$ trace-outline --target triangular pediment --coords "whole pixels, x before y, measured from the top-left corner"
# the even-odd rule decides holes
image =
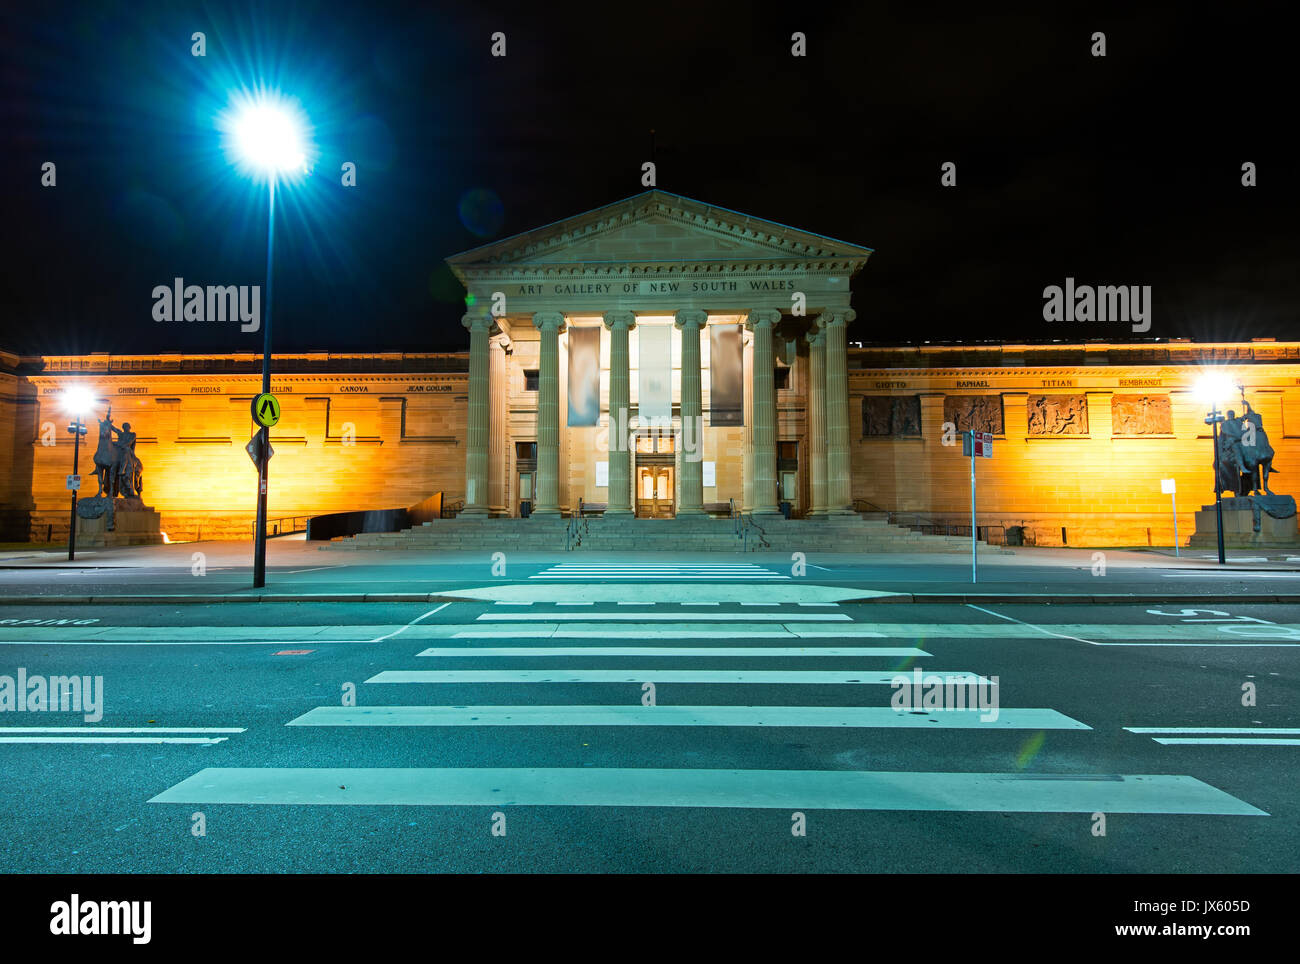
[[[722,263],[752,263],[801,265],[834,262],[853,271],[865,263],[872,250],[657,190],[455,255],[446,260],[461,279],[480,270],[510,268],[543,270],[552,266],[590,266]]]

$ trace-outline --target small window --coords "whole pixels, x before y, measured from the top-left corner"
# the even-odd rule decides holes
[[[515,444],[517,461],[536,461],[537,455],[537,442],[516,442]]]
[[[776,391],[788,391],[790,388],[790,375],[791,369],[787,367],[777,367],[774,371],[774,386]]]
[[[524,379],[524,391],[535,392],[539,391],[539,371],[535,369],[523,371]]]
[[[782,461],[797,461],[798,455],[798,441],[782,441],[778,443],[778,459]]]

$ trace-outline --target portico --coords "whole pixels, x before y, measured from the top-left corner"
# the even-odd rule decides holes
[[[800,515],[851,512],[846,326],[853,320],[849,281],[866,264],[870,250],[656,190],[454,256],[447,261],[467,290],[464,324],[471,336],[465,461],[467,515],[554,515],[601,504],[608,515],[699,516],[733,504],[757,515],[776,515],[785,501]]]

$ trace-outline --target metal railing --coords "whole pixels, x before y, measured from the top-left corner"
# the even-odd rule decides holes
[[[583,535],[589,532],[588,520],[579,512],[570,514],[566,521],[565,530],[565,551],[571,551],[579,545]]]
[[[464,508],[465,504],[464,500],[456,500],[449,502],[444,502],[440,508],[439,517],[445,519],[456,518]]]
[[[309,516],[296,516],[267,520],[267,537],[289,534],[306,531],[308,521],[313,517]],[[256,537],[256,520],[250,524],[250,534]]]

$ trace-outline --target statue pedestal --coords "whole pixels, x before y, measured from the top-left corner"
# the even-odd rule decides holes
[[[107,498],[94,498],[78,501],[77,543],[80,548],[111,548],[125,546],[163,544],[160,526],[160,514],[137,498],[121,498],[113,500],[111,506]],[[110,519],[113,527],[109,529]]]
[[[1292,496],[1253,496],[1222,499],[1225,546],[1231,548],[1275,548],[1300,549],[1300,533],[1297,528],[1296,503]],[[1217,521],[1215,504],[1203,506],[1195,514],[1196,530],[1189,543],[1193,548],[1217,548]]]

